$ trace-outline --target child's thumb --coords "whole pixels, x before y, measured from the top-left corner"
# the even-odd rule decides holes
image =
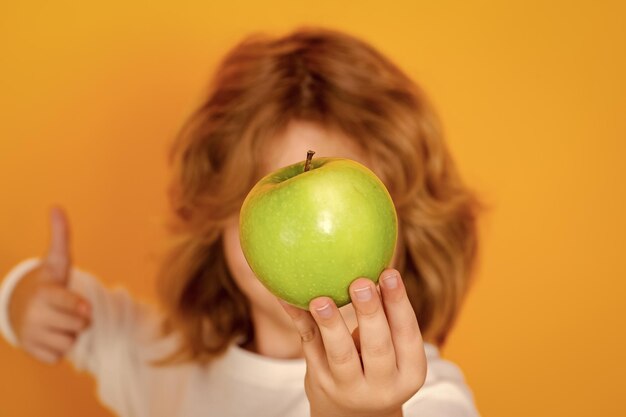
[[[51,232],[50,243],[48,253],[44,261],[44,267],[53,279],[63,284],[67,283],[71,261],[69,249],[70,243],[70,233],[67,218],[62,208],[58,207],[52,207],[50,211],[50,220]]]

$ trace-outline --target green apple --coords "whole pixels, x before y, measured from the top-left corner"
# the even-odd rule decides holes
[[[397,236],[397,218],[393,201],[380,179],[368,168],[350,159],[321,157],[310,160],[314,152],[310,151],[306,162],[300,162],[280,169],[262,178],[247,195],[240,212],[240,242],[245,257],[253,272],[271,293],[293,305],[306,309],[311,300],[320,296],[330,296],[339,307],[350,302],[349,285],[355,278],[366,277],[377,283],[380,274],[389,263],[394,253]]]

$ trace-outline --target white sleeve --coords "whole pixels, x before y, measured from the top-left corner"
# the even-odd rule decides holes
[[[146,326],[153,330],[155,321],[154,312],[146,305],[135,303],[124,289],[108,290],[93,275],[72,266],[68,287],[88,300],[91,305],[92,316],[90,326],[80,334],[66,358],[79,370],[88,371],[97,379],[98,393],[102,401],[120,415],[137,415],[138,403],[143,398],[141,385],[138,381],[142,372],[139,358],[142,354],[138,341],[146,334]],[[0,328],[5,339],[15,346],[17,341],[8,319],[8,306],[12,291],[21,278],[31,269],[39,264],[40,259],[32,258],[19,264],[9,272],[0,289]]]
[[[428,368],[426,380],[424,386],[410,399],[403,406],[403,417],[421,417],[426,416],[449,417],[479,417],[472,393],[465,381],[461,370],[453,363],[440,357],[437,348],[429,344],[425,345],[428,364]]]
[[[10,298],[17,284],[24,275],[39,264],[39,260],[36,258],[29,258],[16,265],[7,275],[0,285],[0,332],[6,341],[13,346],[18,346],[18,341],[9,321],[9,304]]]

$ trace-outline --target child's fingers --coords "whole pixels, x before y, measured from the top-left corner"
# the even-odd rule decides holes
[[[53,207],[50,211],[51,236],[48,254],[44,259],[44,265],[55,280],[63,283],[67,283],[68,275],[71,262],[70,247],[70,236],[68,220],[64,210],[60,207]]]
[[[57,331],[49,330],[42,333],[40,337],[36,342],[41,346],[44,346],[50,350],[60,355],[63,355],[71,349],[75,341],[75,337],[66,333],[61,332]]]
[[[380,283],[386,313],[396,354],[396,359],[400,373],[419,374],[426,374],[426,362],[422,338],[418,323],[413,309],[409,300],[399,272],[393,269],[387,269],[381,274]]]
[[[318,297],[310,302],[309,306],[312,315],[316,322],[321,333],[329,367],[333,377],[338,384],[345,384],[352,383],[363,377],[363,373],[359,356],[351,335],[345,323],[334,302],[328,297]]]
[[[85,329],[89,324],[88,320],[78,315],[60,311],[50,306],[42,310],[43,316],[41,323],[43,327],[54,330],[72,333],[77,333]]]
[[[291,305],[282,300],[277,298],[280,304],[291,318],[295,326],[301,337],[303,349],[308,369],[329,372],[328,365],[325,356],[323,343],[317,325],[309,312],[298,308]]]
[[[46,347],[34,344],[24,348],[32,355],[32,356],[41,361],[49,364],[53,364],[59,361],[61,355],[59,355]]]
[[[396,358],[388,322],[377,290],[374,283],[366,278],[359,278],[350,285],[351,298],[356,311],[360,336],[360,348],[365,376],[369,381],[391,381],[397,374]]]
[[[51,306],[63,312],[82,316],[86,319],[89,319],[90,315],[90,306],[88,302],[79,295],[63,287],[58,286],[50,287],[50,294],[48,300]]]

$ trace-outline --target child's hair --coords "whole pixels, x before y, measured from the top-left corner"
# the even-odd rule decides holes
[[[172,146],[169,157],[173,172],[170,193],[173,215],[170,227],[172,244],[158,277],[159,294],[166,313],[166,332],[178,332],[182,337],[182,348],[168,360],[207,361],[221,353],[236,337],[254,338],[248,302],[231,277],[223,253],[221,232],[228,219],[238,213],[245,196],[261,175],[258,159],[262,146],[294,120],[310,121],[339,131],[354,139],[364,148],[393,198],[398,214],[400,235],[405,249],[398,255],[397,268],[402,275],[425,340],[441,345],[454,322],[468,288],[477,250],[476,216],[479,206],[477,199],[463,184],[444,142],[438,121],[421,90],[396,66],[366,42],[338,31],[314,28],[302,28],[282,37],[275,38],[259,35],[248,37],[227,54],[217,70],[207,97],[184,125]]]

